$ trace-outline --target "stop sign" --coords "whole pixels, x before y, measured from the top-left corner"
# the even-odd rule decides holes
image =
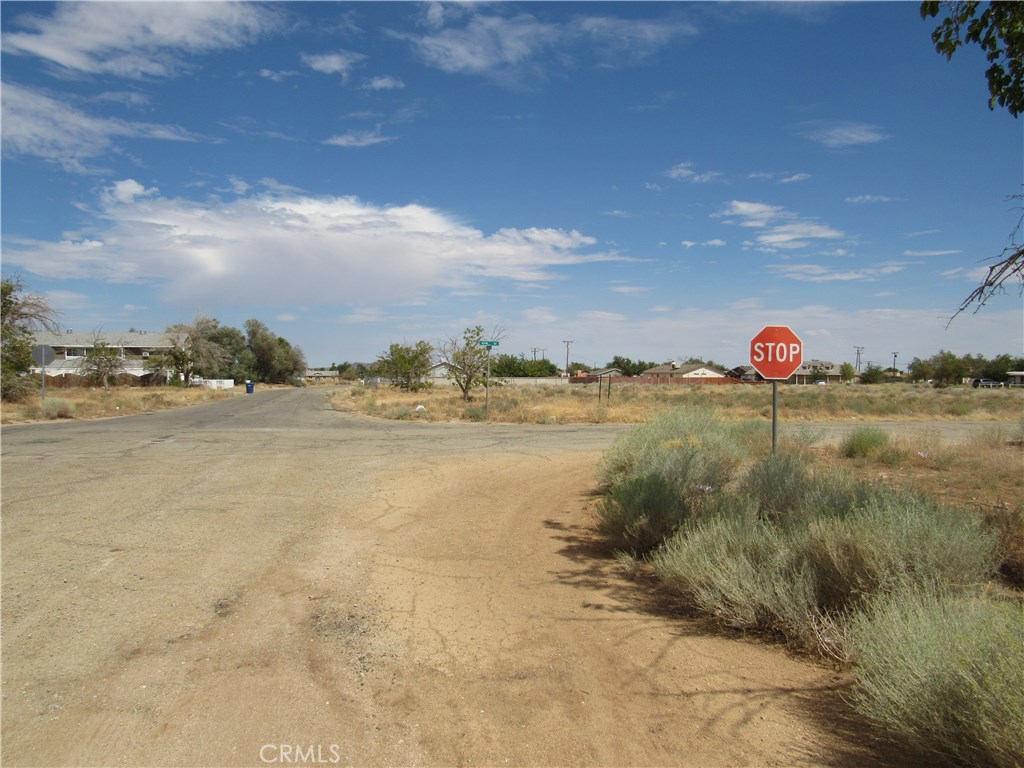
[[[766,379],[787,379],[797,371],[803,362],[802,341],[788,326],[766,326],[750,342],[750,364]]]

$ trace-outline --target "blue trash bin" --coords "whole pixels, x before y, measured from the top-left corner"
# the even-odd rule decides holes
[[[250,394],[254,392],[254,382],[248,379],[245,384],[246,388],[246,394]]]

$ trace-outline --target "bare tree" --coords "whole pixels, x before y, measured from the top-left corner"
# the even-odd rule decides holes
[[[978,312],[994,294],[1005,292],[1007,283],[1018,282],[1018,291],[1024,296],[1024,245],[1021,241],[1021,235],[1024,230],[1024,207],[1016,226],[1010,236],[1010,243],[989,267],[987,273],[980,284],[966,297],[950,321],[970,307],[975,304],[974,313]],[[1015,195],[1011,199],[1024,200],[1024,195]]]
[[[486,380],[487,363],[490,347],[481,345],[481,341],[498,341],[506,335],[501,327],[496,327],[487,335],[482,326],[477,325],[464,331],[461,339],[454,337],[448,337],[439,341],[437,345],[438,355],[447,368],[447,377],[459,387],[464,400],[469,400],[472,388],[484,384]]]

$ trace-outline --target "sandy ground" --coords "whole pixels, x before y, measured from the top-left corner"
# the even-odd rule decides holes
[[[617,430],[377,423],[327,410],[317,392],[288,392],[228,401],[196,409],[93,424],[3,429],[2,763],[11,766],[74,765],[187,766],[285,765],[534,766],[816,766],[915,765],[851,716],[842,699],[847,681],[832,671],[753,640],[717,635],[671,612],[650,584],[633,581],[593,546],[594,466]]]

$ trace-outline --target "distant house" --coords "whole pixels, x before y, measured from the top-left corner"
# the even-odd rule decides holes
[[[802,384],[813,383],[817,381],[824,381],[828,383],[838,383],[842,380],[839,368],[831,361],[812,359],[804,362],[787,383]]]
[[[695,381],[715,379],[722,379],[726,377],[726,373],[716,368],[702,364],[682,364],[671,362],[648,369],[642,372],[641,377],[648,378]]]
[[[750,365],[740,365],[728,371],[727,375],[740,381],[747,382],[756,382],[760,379],[759,375],[754,367]]]
[[[176,338],[174,334],[141,332],[135,331],[115,333],[103,332],[78,333],[70,331],[60,333],[40,332],[34,335],[34,344],[51,346],[56,354],[56,359],[46,367],[47,376],[61,376],[78,373],[80,360],[100,342],[118,350],[124,362],[123,373],[140,378],[151,371],[145,366],[148,358],[168,353],[174,345]],[[41,372],[41,367],[35,367],[31,370],[36,373]]]
[[[1009,371],[1007,374],[1008,379],[1006,385],[1008,387],[1024,387],[1024,371]]]

